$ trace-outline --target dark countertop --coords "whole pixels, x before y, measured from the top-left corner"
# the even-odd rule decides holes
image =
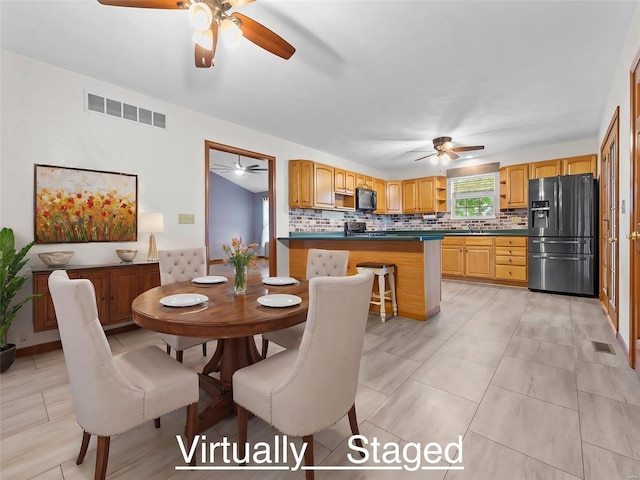
[[[491,230],[483,232],[475,232],[471,233],[465,230],[414,230],[392,231],[386,231],[384,236],[345,236],[343,232],[290,232],[289,237],[279,237],[278,241],[284,241],[300,239],[337,240],[380,240],[384,241],[395,240],[425,241],[434,240],[441,240],[446,236],[528,236],[528,229],[512,229],[510,230]]]

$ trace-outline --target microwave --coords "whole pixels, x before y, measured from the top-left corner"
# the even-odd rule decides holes
[[[368,189],[360,188],[356,188],[355,201],[355,206],[356,210],[365,211],[371,211],[376,210],[377,206],[377,195],[376,191]]]

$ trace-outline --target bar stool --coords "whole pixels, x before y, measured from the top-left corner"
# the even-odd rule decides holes
[[[386,321],[386,311],[385,300],[391,301],[394,316],[398,315],[395,286],[395,264],[391,263],[363,262],[356,265],[357,270],[359,273],[364,270],[371,270],[378,278],[379,293],[372,293],[371,304],[380,306],[380,316],[383,323]],[[389,290],[386,290],[385,283],[385,275],[389,275]]]

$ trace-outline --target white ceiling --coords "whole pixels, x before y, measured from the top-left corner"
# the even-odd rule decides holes
[[[483,144],[486,154],[596,137],[617,60],[638,1],[492,1],[258,0],[237,10],[280,34],[298,50],[288,62],[263,50],[244,39],[233,48],[219,42],[215,68],[195,69],[193,57],[192,29],[185,11],[140,9],[103,6],[95,0],[1,0],[0,5],[1,44],[3,48],[292,141],[366,165],[388,171],[412,167],[419,154],[406,151],[431,149],[431,138],[451,135],[458,146]]]

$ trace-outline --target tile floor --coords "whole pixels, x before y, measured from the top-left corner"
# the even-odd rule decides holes
[[[463,471],[317,471],[317,479],[386,479],[407,478],[459,480],[535,480],[628,480],[640,478],[640,379],[627,365],[596,300],[534,293],[524,289],[443,281],[442,313],[425,323],[399,317],[381,324],[377,316],[370,314],[356,400],[361,432],[382,442],[429,442],[450,443],[463,435]],[[0,379],[0,477],[4,480],[70,480],[94,478],[95,439],[82,466],[74,465],[82,433],[75,421],[67,375],[61,350],[18,360]],[[303,472],[211,471],[176,471],[174,467],[182,464],[175,437],[183,428],[184,410],[164,417],[159,431],[150,423],[111,440],[108,479],[303,479]],[[314,451],[318,465],[347,465],[349,423],[345,420],[315,436]],[[139,345],[160,344],[155,333],[139,330],[108,338],[114,354]],[[235,418],[226,419],[205,433],[209,442],[227,436],[231,442],[237,437]],[[249,440],[271,442],[276,432],[254,417],[249,423]],[[197,348],[185,352],[185,363],[197,370],[206,362]],[[594,352],[591,339],[611,343],[616,355]]]

